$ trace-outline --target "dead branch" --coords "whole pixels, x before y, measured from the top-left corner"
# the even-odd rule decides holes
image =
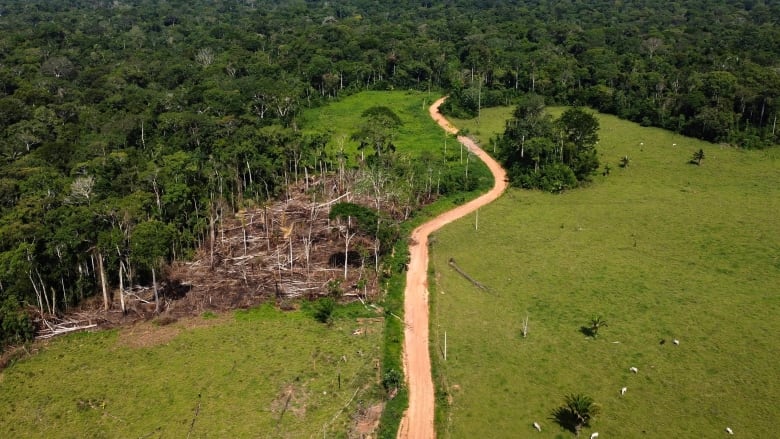
[[[208,310],[223,310],[251,307],[270,300],[281,301],[300,298],[312,299],[327,295],[329,282],[338,281],[344,290],[343,300],[360,300],[376,296],[379,283],[373,270],[365,270],[365,261],[357,260],[355,254],[345,255],[344,240],[328,217],[330,206],[345,200],[377,208],[376,193],[352,188],[359,173],[350,173],[337,187],[348,189],[336,191],[338,176],[325,177],[307,190],[303,184],[289,188],[286,199],[268,203],[260,207],[231,213],[226,211],[220,214],[217,238],[203,235],[204,244],[195,254],[192,261],[179,261],[166,268],[167,283],[162,289],[161,303],[167,303],[166,312],[172,316],[198,315]],[[126,289],[123,297],[129,301],[127,308],[133,310],[151,302],[152,290],[141,286]],[[96,315],[74,317],[68,328],[74,328],[97,322],[98,316],[118,324],[128,318],[124,313],[112,311]],[[353,240],[361,244],[361,259],[376,253],[377,240],[358,235]],[[50,322],[51,328],[40,322],[47,335],[63,329]],[[370,287],[359,292],[353,287],[363,278]],[[394,208],[389,213],[397,220],[403,219]],[[344,261],[349,267],[344,277]]]
[[[317,209],[328,206],[337,202],[341,199],[350,195],[350,192],[346,192],[346,193],[328,202],[317,205]]]
[[[69,327],[71,326],[52,325],[54,326],[49,325],[49,329],[44,330],[40,331],[36,338],[37,339],[46,339],[50,338],[67,333],[88,329],[93,328],[99,326],[93,323],[94,324],[89,324]]]
[[[199,392],[198,397],[198,399],[193,418],[191,422],[190,428],[188,432],[187,438],[189,438],[194,428],[195,423],[199,413],[201,405],[201,395]]]

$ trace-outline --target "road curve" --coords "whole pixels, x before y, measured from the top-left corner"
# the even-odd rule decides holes
[[[409,392],[409,406],[402,419],[398,433],[398,439],[431,439],[435,437],[434,420],[434,388],[431,373],[431,365],[429,351],[429,317],[427,281],[428,253],[428,235],[443,226],[491,202],[500,196],[507,187],[505,171],[497,162],[480,148],[471,139],[459,135],[457,140],[483,161],[493,174],[495,181],[492,189],[474,200],[442,214],[416,228],[412,233],[409,249],[410,255],[405,292],[404,309],[405,335],[403,349],[404,368]],[[429,109],[430,115],[447,133],[456,134],[457,130],[438,112],[438,108],[446,98],[440,98]]]

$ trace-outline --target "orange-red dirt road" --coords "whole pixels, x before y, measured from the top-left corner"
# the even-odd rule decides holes
[[[428,235],[443,226],[493,201],[503,193],[507,186],[505,172],[498,163],[467,137],[459,136],[458,141],[485,162],[495,178],[494,186],[490,191],[467,203],[447,212],[420,226],[414,230],[411,237],[410,256],[405,293],[404,310],[405,334],[403,350],[405,374],[409,391],[409,406],[401,422],[398,434],[398,439],[431,439],[435,437],[434,420],[434,388],[431,373],[431,365],[429,353],[429,330],[427,277],[428,257]],[[431,116],[448,133],[454,134],[458,131],[437,111],[445,97],[433,103],[429,110]]]

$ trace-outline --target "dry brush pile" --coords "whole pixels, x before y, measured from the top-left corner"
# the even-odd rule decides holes
[[[200,315],[207,311],[222,311],[253,306],[272,300],[282,309],[293,309],[297,299],[312,300],[327,296],[344,300],[375,300],[379,294],[380,256],[390,245],[367,233],[352,220],[342,218],[329,218],[331,208],[339,203],[353,203],[381,213],[382,222],[397,225],[410,214],[409,200],[385,172],[364,168],[307,176],[289,185],[280,199],[236,212],[218,208],[207,235],[191,261],[176,261],[165,268],[158,290],[159,306],[156,302],[153,285],[127,285],[108,294],[109,308],[106,312],[101,300],[96,296],[68,315],[78,315],[78,321],[47,316],[54,335],[93,325],[112,326],[155,317],[162,323],[186,316]]]
[[[284,199],[260,208],[243,210],[221,220],[214,228],[211,238],[197,253],[194,261],[177,263],[169,268],[163,294],[166,312],[174,316],[199,314],[207,310],[221,310],[250,307],[272,299],[281,307],[291,306],[294,299],[314,299],[325,296],[356,297],[371,300],[377,293],[377,267],[375,257],[379,244],[373,237],[348,231],[343,220],[329,218],[330,208],[338,202],[351,202],[364,205],[372,205],[369,199],[351,192],[336,193],[336,185],[321,181],[291,188]],[[151,296],[144,299],[150,303]]]

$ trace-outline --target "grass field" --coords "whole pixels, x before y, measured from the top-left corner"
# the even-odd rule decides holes
[[[344,150],[353,157],[357,150],[358,142],[350,139],[351,135],[357,131],[363,120],[361,115],[365,110],[374,106],[386,106],[395,112],[403,123],[398,129],[394,142],[398,153],[419,154],[424,151],[443,151],[445,134],[428,115],[428,108],[440,95],[413,91],[395,92],[368,91],[346,97],[323,107],[305,111],[302,117],[302,122],[306,129],[315,132],[329,131],[332,135],[331,148],[335,152],[343,140]],[[449,146],[457,145],[450,135]]]
[[[611,176],[598,175],[590,187],[557,195],[513,189],[495,203],[480,210],[477,230],[475,214],[447,227],[433,238],[431,263],[434,279],[431,331],[441,402],[437,418],[439,437],[573,437],[552,422],[551,413],[570,392],[591,395],[603,410],[587,431],[600,431],[601,437],[638,438],[646,437],[701,438],[722,437],[729,426],[741,437],[776,438],[780,377],[776,369],[780,356],[780,222],[780,154],[779,150],[744,151],[701,142],[602,115],[599,150],[602,164],[611,164]],[[504,125],[509,109],[484,110],[479,127],[472,121],[453,121],[485,141]],[[597,340],[586,337],[579,329],[598,315],[608,322]],[[464,271],[491,288],[489,293],[476,289],[447,265],[452,257]],[[687,164],[693,152],[701,147],[707,155],[701,166]],[[521,338],[522,320],[529,316],[529,336]],[[619,169],[618,158],[629,155],[630,166]],[[444,331],[447,335],[447,362],[442,359]],[[541,434],[531,428],[534,420],[544,426]],[[628,371],[633,366],[640,370],[636,376]]]
[[[0,438],[94,438],[275,437],[284,438],[323,437],[345,437],[358,404],[368,405],[378,399],[375,363],[379,360],[383,324],[381,319],[358,322],[354,317],[338,317],[332,327],[321,325],[303,311],[284,313],[266,306],[210,320],[203,319],[161,327],[146,324],[117,331],[75,334],[54,340],[38,354],[7,369],[0,374]],[[352,336],[352,330],[364,328],[364,335]]]

